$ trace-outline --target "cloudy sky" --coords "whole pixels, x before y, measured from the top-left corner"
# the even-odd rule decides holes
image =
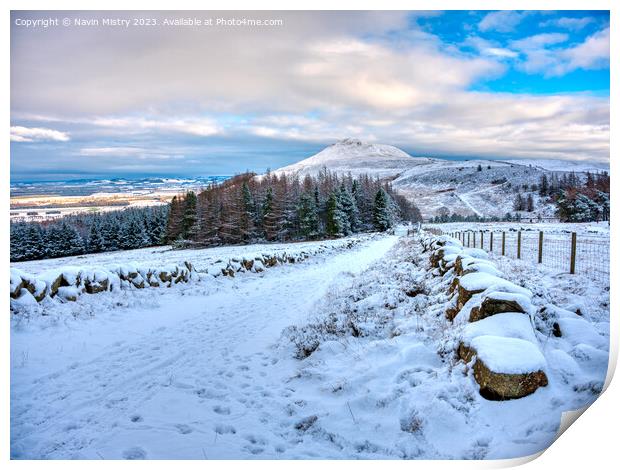
[[[306,157],[334,141],[348,137],[395,145],[414,155],[497,158],[547,158],[609,162],[609,15],[605,12],[500,12],[224,12],[112,13],[13,12],[11,20],[11,176],[14,181],[138,175],[183,176],[230,174],[248,169],[256,171],[283,166]],[[165,26],[164,21],[182,18],[266,19],[283,20],[276,26]],[[153,18],[157,26],[105,26],[103,18]],[[26,27],[25,20],[59,18],[58,26]],[[101,26],[75,26],[77,19],[98,19]],[[63,27],[62,18],[68,18],[73,25]]]

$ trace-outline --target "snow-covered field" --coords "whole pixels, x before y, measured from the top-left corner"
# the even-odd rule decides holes
[[[587,334],[571,332],[558,339],[543,329],[535,332],[548,365],[549,385],[522,399],[499,402],[483,399],[469,369],[453,353],[460,331],[445,319],[446,286],[428,270],[428,253],[423,253],[418,239],[390,235],[368,238],[348,250],[325,253],[296,264],[278,266],[260,273],[203,280],[166,289],[123,290],[79,297],[78,302],[56,303],[42,314],[13,314],[11,332],[11,451],[13,458],[169,459],[266,458],[284,459],[359,458],[497,458],[527,455],[547,447],[554,439],[562,411],[579,408],[593,401],[602,387],[607,366],[609,332],[609,289],[582,276],[558,275],[524,263],[502,266],[506,278],[533,291],[536,307],[552,303],[570,309],[578,308],[591,327]],[[142,260],[173,262],[190,258],[196,266],[248,247],[203,251],[136,250],[132,255]],[[34,273],[57,267],[67,259],[22,263],[18,268]],[[118,263],[126,253],[87,256],[71,263]],[[299,351],[310,342],[316,350],[303,360]]]

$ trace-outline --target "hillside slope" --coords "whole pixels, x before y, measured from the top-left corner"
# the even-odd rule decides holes
[[[275,174],[294,174],[302,177],[308,174],[316,174],[325,168],[336,173],[357,175],[366,173],[392,182],[393,188],[417,204],[425,218],[435,216],[443,208],[460,215],[501,216],[513,211],[513,201],[518,190],[525,196],[532,194],[536,208],[533,213],[523,213],[523,217],[553,217],[554,208],[540,199],[535,191],[531,191],[531,186],[539,184],[542,175],[572,171],[582,175],[587,171],[609,171],[604,164],[588,162],[567,162],[543,160],[452,160],[423,157],[413,157],[394,146],[367,143],[354,139],[346,139],[329,146],[317,154],[299,162],[276,170]]]

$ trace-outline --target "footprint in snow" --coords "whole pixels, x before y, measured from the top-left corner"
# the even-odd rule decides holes
[[[213,407],[213,411],[218,414],[225,415],[229,415],[230,413],[230,409],[231,408],[218,405],[216,405]]]
[[[236,430],[233,426],[225,424],[217,424],[214,429],[217,434],[236,434]]]
[[[132,448],[125,450],[122,455],[123,459],[130,460],[142,460],[146,459],[146,455],[147,455],[145,450],[139,447],[132,447]]]
[[[259,436],[258,436],[251,434],[247,434],[242,437],[252,444],[257,445],[265,445],[269,442],[267,440]]]
[[[176,427],[181,434],[190,434],[193,430],[189,425],[183,424],[177,424]]]

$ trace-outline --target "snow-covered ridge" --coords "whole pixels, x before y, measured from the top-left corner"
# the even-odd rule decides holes
[[[579,173],[589,172],[594,173],[605,171],[609,172],[610,168],[609,163],[601,162],[577,161],[573,161],[550,159],[523,159],[519,160],[506,160],[507,163],[523,165],[535,167],[545,170],[555,172],[568,172],[573,171]]]
[[[310,257],[325,253],[349,249],[368,237],[350,237],[321,243],[294,245],[285,250],[279,249],[255,252],[250,248],[243,254],[233,256],[227,259],[212,260],[207,264],[202,264],[197,268],[189,261],[159,265],[149,263],[128,261],[122,264],[112,264],[97,266],[64,266],[46,270],[35,275],[26,272],[18,268],[11,268],[10,284],[11,308],[16,311],[22,308],[37,304],[45,299],[59,299],[63,301],[76,301],[80,295],[114,291],[121,289],[141,289],[149,287],[171,287],[181,282],[199,281],[212,277],[225,276],[234,277],[236,273],[248,272],[259,273],[270,267],[280,264],[301,262]]]

